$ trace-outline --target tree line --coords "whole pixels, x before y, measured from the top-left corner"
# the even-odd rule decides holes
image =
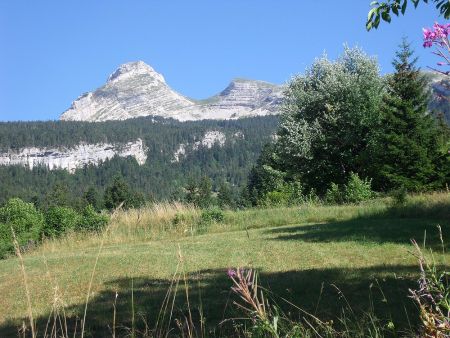
[[[266,145],[256,164],[252,169],[248,180],[247,193],[254,206],[274,198],[289,200],[292,195],[312,194],[321,198],[344,201],[345,191],[356,187],[363,196],[371,196],[370,191],[385,193],[397,190],[416,192],[447,188],[450,181],[449,129],[439,112],[430,112],[427,107],[431,98],[427,78],[418,68],[409,43],[404,39],[397,52],[393,62],[395,73],[382,78],[376,59],[367,56],[360,48],[345,48],[344,53],[334,62],[325,57],[319,59],[302,75],[295,77],[288,86],[276,140]]]
[[[113,121],[98,123],[72,122],[32,122],[0,123],[0,148],[7,150],[33,146],[38,147],[69,147],[83,142],[90,143],[107,142],[113,144],[127,142],[141,138],[148,149],[148,158],[146,163],[140,166],[134,158],[124,158],[116,157],[105,161],[98,166],[90,165],[77,169],[73,175],[64,170],[53,170],[40,166],[30,169],[20,166],[0,166],[0,205],[13,197],[19,197],[26,201],[45,207],[52,204],[56,195],[63,195],[68,204],[82,207],[85,202],[83,196],[89,191],[95,191],[101,208],[106,208],[105,193],[106,189],[114,184],[117,177],[121,178],[136,196],[147,201],[183,199],[187,185],[204,177],[210,178],[212,182],[212,189],[215,193],[225,182],[235,194],[245,186],[249,169],[256,161],[263,146],[275,131],[278,121],[277,116],[268,116],[226,121],[199,121],[182,123],[174,120],[156,119],[152,117],[121,121]],[[227,139],[222,146],[216,143],[210,147],[200,145],[196,150],[191,147],[196,142],[201,141],[206,132],[212,130],[222,132]],[[174,154],[179,148],[180,144],[186,144],[186,153],[180,157],[179,161],[175,161]]]

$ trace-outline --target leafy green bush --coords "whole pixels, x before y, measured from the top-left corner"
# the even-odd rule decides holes
[[[8,253],[12,253],[14,251],[13,240],[11,229],[9,225],[2,223],[0,223],[0,259],[5,258],[5,257]]]
[[[329,204],[342,204],[343,202],[343,194],[338,184],[334,183],[332,183],[330,188],[327,191],[325,197],[325,202]]]
[[[332,183],[330,187],[327,191],[325,195],[325,201],[330,204],[354,203],[358,203],[375,197],[375,192],[371,188],[371,179],[362,179],[355,173],[351,173],[349,178],[347,182],[344,186],[339,186],[338,184]]]
[[[263,199],[260,204],[264,206],[288,206],[307,202],[308,197],[303,195],[302,190],[303,188],[300,182],[292,182],[288,183],[284,182],[285,183],[280,184],[277,189],[266,193]]]
[[[201,222],[206,224],[210,224],[214,222],[217,223],[223,222],[224,218],[224,214],[222,210],[216,207],[214,208],[206,209],[202,211],[201,218]]]
[[[104,228],[110,219],[106,215],[96,212],[93,206],[89,205],[83,210],[81,222],[77,225],[77,230],[90,231],[98,231]]]
[[[0,210],[0,237],[1,244],[0,245],[0,257],[4,257],[8,252],[13,252],[11,228],[13,229],[20,246],[25,246],[31,242],[35,242],[39,240],[44,224],[44,217],[41,212],[38,211],[32,203],[28,203],[18,198],[13,198],[8,201]]]
[[[352,172],[347,183],[344,187],[344,192],[343,190],[344,198],[345,202],[352,203],[357,203],[373,198],[375,195],[374,191],[371,188],[371,184],[372,180],[367,178],[362,180],[357,174]]]
[[[202,211],[198,225],[198,231],[201,233],[206,231],[207,227],[211,225],[213,223],[219,223],[223,222],[224,218],[224,213],[220,208],[216,207],[211,207],[213,208],[205,209]]]
[[[46,236],[53,237],[58,236],[69,230],[73,230],[78,227],[78,226],[82,220],[82,216],[72,209],[67,207],[54,206],[49,208],[45,215],[45,224],[43,230],[43,234]]]
[[[405,204],[407,199],[407,190],[405,187],[401,187],[401,188],[396,189],[391,192],[391,196],[393,200],[393,204],[396,206],[401,206]]]
[[[277,190],[275,191],[271,191],[266,194],[264,198],[264,200],[262,204],[265,206],[281,206],[288,205],[289,203],[290,195],[288,192],[284,191]]]

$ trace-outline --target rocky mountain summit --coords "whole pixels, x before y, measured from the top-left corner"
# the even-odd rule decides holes
[[[97,122],[109,120],[120,120],[151,115],[177,119],[181,121],[211,119],[234,119],[251,116],[277,114],[282,98],[282,87],[261,81],[237,79],[231,82],[227,88],[217,95],[205,100],[196,100],[190,99],[172,90],[165,81],[164,77],[142,61],[122,64],[117,70],[110,75],[105,85],[92,92],[84,94],[74,101],[69,109],[61,115],[60,120],[68,120]]]

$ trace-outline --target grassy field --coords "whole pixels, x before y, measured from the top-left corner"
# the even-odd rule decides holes
[[[38,324],[38,333],[42,334],[53,306],[63,311],[71,328],[82,318],[93,269],[98,256],[98,261],[93,279],[86,321],[87,336],[111,336],[115,303],[117,316],[116,325],[123,335],[132,325],[143,331],[146,324],[151,328],[155,327],[157,317],[171,284],[181,278],[178,290],[187,282],[189,286],[189,306],[184,292],[178,292],[174,305],[173,318],[183,318],[190,308],[197,322],[200,310],[206,323],[206,331],[223,334],[239,321],[226,320],[241,315],[232,304],[231,283],[226,273],[229,267],[250,267],[259,271],[261,284],[266,287],[280,305],[294,318],[300,315],[299,311],[283,302],[282,297],[324,319],[335,319],[349,301],[355,314],[373,310],[378,317],[393,321],[400,330],[407,330],[417,324],[417,311],[408,296],[408,287],[415,287],[418,276],[417,262],[411,251],[410,239],[414,238],[435,250],[441,250],[437,225],[442,227],[444,238],[450,238],[450,197],[448,193],[411,196],[406,205],[394,207],[389,198],[376,200],[360,205],[334,206],[320,206],[306,205],[288,208],[256,209],[225,212],[224,221],[207,227],[200,225],[201,211],[180,205],[162,205],[117,213],[103,234],[72,234],[60,239],[47,241],[37,249],[24,255],[24,261],[31,298],[33,314]],[[0,337],[17,336],[17,330],[27,313],[26,295],[18,257],[0,261]],[[104,246],[98,255],[100,243]]]

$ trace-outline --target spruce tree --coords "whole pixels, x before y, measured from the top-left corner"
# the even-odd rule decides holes
[[[410,191],[421,191],[433,189],[442,184],[442,174],[439,170],[439,163],[442,163],[442,154],[439,149],[439,133],[436,121],[428,110],[429,94],[426,78],[416,66],[417,58],[413,58],[414,52],[405,38],[400,45],[393,63],[396,72],[388,78],[387,89],[381,109],[381,126],[377,140],[375,153],[374,184],[376,188],[387,191],[393,189],[404,188]]]

